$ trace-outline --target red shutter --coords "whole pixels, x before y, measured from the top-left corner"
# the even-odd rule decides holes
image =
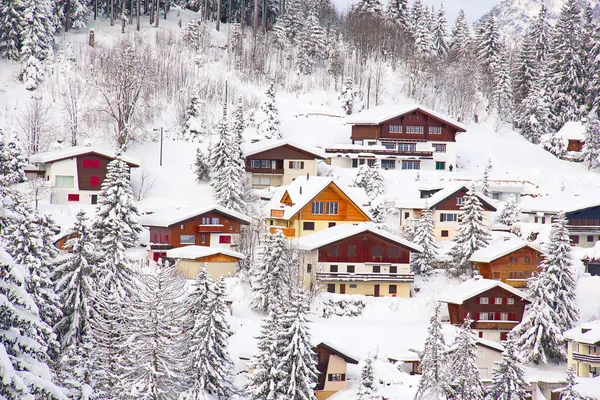
[[[91,176],[90,179],[90,185],[93,186],[99,186],[99,177],[97,176]]]
[[[78,202],[80,199],[79,194],[68,194],[68,201]]]
[[[289,161],[289,168],[292,169],[293,167],[293,161]]]
[[[100,160],[91,160],[91,168],[100,168]]]
[[[502,304],[509,304],[507,302],[507,298],[502,298]]]
[[[515,313],[509,313],[508,317],[510,321],[516,321],[517,319],[517,314]]]
[[[480,304],[480,297],[476,297],[476,304]]]
[[[501,313],[497,312],[496,314],[495,312],[495,320],[500,320],[501,318]]]

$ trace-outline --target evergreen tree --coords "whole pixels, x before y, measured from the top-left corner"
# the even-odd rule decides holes
[[[373,367],[373,359],[369,354],[364,360],[363,365],[361,369],[361,373],[357,395],[357,400],[378,400],[382,396],[377,393],[377,389],[375,385],[375,377]]]
[[[280,127],[279,115],[276,103],[275,94],[275,87],[273,82],[271,82],[266,93],[267,100],[262,104],[261,109],[266,117],[265,121],[260,126],[260,132],[266,139],[282,139],[283,137]]]
[[[433,271],[433,265],[437,258],[439,247],[436,240],[433,217],[430,209],[428,207],[423,213],[417,225],[413,242],[423,248],[423,253],[411,253],[411,272],[419,275],[426,276],[431,275]]]
[[[520,218],[520,210],[515,197],[512,193],[509,199],[504,206],[499,216],[497,221],[502,224],[509,226],[511,226],[518,222]]]
[[[447,34],[447,20],[445,15],[445,11],[442,4],[439,9],[435,21],[433,32],[433,47],[435,52],[438,57],[445,57],[448,51],[448,45],[446,36]]]
[[[251,278],[253,299],[252,304],[253,308],[264,312],[268,312],[283,303],[286,295],[284,276],[288,266],[289,254],[288,243],[282,232],[279,231],[273,234],[267,232],[260,250],[258,259],[251,268]]]
[[[206,130],[203,119],[201,117],[202,113],[201,109],[202,103],[197,92],[195,90],[191,96],[189,105],[185,113],[185,122],[184,127],[185,131],[184,136],[185,140],[193,141],[198,140],[199,137],[206,134]]]
[[[56,21],[63,25],[66,32],[68,32],[72,29],[78,29],[85,28],[91,12],[88,2],[77,0],[63,0],[55,2],[55,13],[58,17],[59,21]],[[57,25],[57,30],[60,28]]]
[[[304,31],[301,36],[301,40],[299,44],[300,48],[298,56],[297,56],[299,64],[298,69],[301,74],[308,74],[312,73],[314,65],[321,62],[325,57],[326,48],[325,33],[321,26],[312,6],[308,13],[304,27]]]
[[[52,3],[48,0],[23,0],[23,29],[19,35],[22,39],[21,53],[20,55],[24,65],[21,74],[21,80],[25,82],[27,90],[35,90],[43,77],[43,73],[41,63],[49,57],[52,53],[52,47],[54,44],[54,27],[52,24],[52,18],[48,18],[52,13]]]
[[[258,339],[257,352],[254,357],[250,360],[249,367],[253,369],[253,373],[249,377],[249,381],[245,389],[250,400],[268,400],[278,398],[276,390],[279,381],[276,376],[277,370],[278,357],[280,350],[277,346],[277,334],[280,330],[279,321],[281,310],[274,308],[267,316],[262,324],[260,335],[256,338]]]
[[[196,181],[200,183],[202,182],[206,182],[210,181],[211,169],[208,158],[199,147],[196,152],[195,171],[196,177]]]
[[[242,168],[245,168],[243,147],[244,143],[243,133],[244,133],[246,126],[246,122],[244,117],[243,104],[240,98],[240,100],[234,111],[233,115],[233,119],[231,128],[232,138],[232,142],[233,150],[235,161],[237,161]]]
[[[385,192],[385,185],[384,180],[381,169],[381,165],[378,160],[370,170],[366,190],[367,194],[371,200],[383,196]]]
[[[472,320],[467,316],[453,346],[456,348],[452,365],[452,371],[454,378],[452,385],[454,392],[453,399],[460,400],[483,400],[485,392],[481,380],[479,370],[476,364],[477,354],[477,340],[471,328]]]
[[[356,174],[350,186],[353,187],[358,187],[367,190],[371,175],[371,169],[366,162],[360,165],[357,170]]]
[[[432,38],[429,24],[428,23],[428,13],[421,0],[415,0],[411,12],[411,33],[413,37],[415,49],[418,54],[422,56],[427,56],[431,54],[432,50]]]
[[[499,117],[505,119],[511,116],[512,92],[512,82],[509,69],[509,65],[507,60],[508,56],[505,50],[502,51],[502,56],[494,67],[492,101],[499,114]]]
[[[56,400],[67,400],[61,389],[52,380],[52,374],[47,364],[47,353],[46,338],[52,334],[51,328],[40,319],[35,302],[26,289],[26,284],[22,278],[28,274],[24,267],[16,263],[4,249],[0,246],[0,316],[0,360],[0,369],[2,377],[0,384],[0,397],[7,400],[16,400],[40,398]]]
[[[526,389],[529,387],[521,361],[518,355],[518,351],[511,333],[507,340],[503,342],[504,348],[502,361],[495,361],[496,366],[493,371],[492,376],[492,384],[487,388],[488,392],[485,400],[521,400],[525,398],[527,394]]]
[[[526,98],[522,102],[517,112],[516,121],[521,128],[522,135],[531,142],[538,144],[550,129],[550,121],[549,116],[550,112],[549,107],[550,100],[547,94],[544,75],[538,73],[538,77],[534,80]]]
[[[344,82],[344,85],[341,92],[339,97],[338,97],[342,104],[342,107],[346,115],[351,115],[353,112],[355,96],[356,95],[353,88],[353,81],[351,77],[347,77]]]
[[[453,57],[459,59],[466,57],[471,52],[471,30],[464,11],[461,9],[458,15],[454,26],[451,33],[451,37],[449,45],[449,50]]]
[[[386,209],[385,208],[385,199],[383,195],[381,195],[370,201],[370,210],[373,217],[372,220],[377,223],[381,223],[384,221]]]
[[[0,0],[0,57],[6,59],[15,61],[19,60],[23,38],[22,37],[25,22],[23,14],[24,8],[23,2],[19,0]]]
[[[397,24],[403,31],[408,31],[410,24],[410,18],[408,6],[408,0],[390,0],[388,3],[386,15],[389,20]]]
[[[378,16],[382,16],[383,12],[383,7],[380,0],[359,0],[354,6],[353,11],[359,13],[366,13]]]
[[[574,386],[576,385],[575,378],[575,374],[574,370],[571,366],[567,371],[567,386],[560,391],[560,400],[586,400],[586,398],[578,393]]]
[[[492,162],[490,158],[484,170],[482,186],[481,191],[482,194],[487,197],[491,197],[491,194],[489,184],[489,173],[491,172],[492,168]]]
[[[588,169],[594,168],[600,164],[600,122],[595,114],[589,114],[586,126],[586,138],[582,150],[582,154],[583,160],[589,162]]]
[[[489,245],[490,238],[489,227],[486,226],[483,219],[483,208],[475,190],[474,183],[464,198],[459,217],[459,227],[453,241],[453,246],[449,253],[455,266],[457,275],[471,275],[473,273],[469,259],[474,252]]]
[[[14,137],[9,137],[8,134],[5,135],[0,128],[0,186],[8,186],[16,183],[20,183],[27,180],[24,170],[25,170],[26,163],[19,144]]]
[[[436,304],[435,312],[430,321],[430,325],[428,329],[428,335],[425,343],[423,352],[420,358],[422,373],[415,398],[417,400],[438,399],[440,400],[450,398],[453,392],[450,383],[451,378],[448,369],[449,365],[447,353],[448,349],[445,342],[439,317],[440,309],[440,305]]]
[[[233,145],[231,142],[231,137],[228,132],[227,115],[227,104],[224,102],[222,116],[217,125],[217,130],[218,140],[211,146],[209,154],[210,165],[212,170],[211,179],[211,184],[215,189],[219,178],[223,176],[223,172],[231,158]]]
[[[542,4],[540,12],[536,20],[533,24],[531,35],[536,52],[536,59],[539,66],[545,66],[546,63],[550,54],[551,42],[553,34],[553,29],[548,19],[546,6]]]
[[[550,133],[542,136],[541,140],[541,144],[543,148],[554,155],[559,158],[565,156],[567,153],[568,144],[568,140],[561,136],[556,133]]]
[[[532,34],[526,34],[523,38],[517,52],[515,66],[513,73],[513,84],[514,88],[513,95],[516,106],[522,103],[528,95],[534,82],[539,78],[538,71],[539,63],[537,59],[537,51]]]

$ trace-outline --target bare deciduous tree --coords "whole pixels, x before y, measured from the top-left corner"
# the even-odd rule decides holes
[[[65,122],[70,138],[71,145],[75,147],[78,143],[79,125],[80,116],[82,112],[82,105],[85,94],[85,87],[77,76],[71,76],[66,80],[64,88],[60,93],[64,111],[66,118]]]
[[[42,97],[35,95],[25,109],[24,112],[17,120],[26,143],[27,154],[31,155],[46,149],[53,138],[51,137],[54,130],[52,119],[52,115],[50,107],[44,103]]]
[[[142,169],[141,173],[138,180],[134,181],[133,185],[134,187],[134,193],[137,201],[141,201],[145,199],[150,191],[151,191],[155,183],[156,179],[149,171]]]

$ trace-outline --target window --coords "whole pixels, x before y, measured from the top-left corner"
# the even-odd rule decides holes
[[[201,224],[204,225],[210,225],[211,223],[211,218],[209,217],[202,217]]]
[[[88,169],[96,169],[100,168],[100,160],[96,160],[84,159],[83,162],[83,168]]]
[[[488,320],[488,313],[484,312],[480,312],[479,315],[479,320]]]
[[[55,182],[55,186],[58,187],[69,188],[74,186],[74,177],[72,176],[63,176],[57,175],[56,178]]]
[[[271,178],[269,177],[261,177],[253,176],[253,185],[262,186],[270,186],[271,184]]]
[[[201,236],[201,244],[206,244],[206,236],[207,235],[203,234]]]
[[[457,197],[456,200],[456,205],[462,205],[464,202],[464,197]]]
[[[332,246],[328,247],[328,255],[334,257],[340,256],[339,255],[339,247],[337,246]]]
[[[381,167],[386,170],[391,169],[395,169],[396,165],[396,164],[395,160],[382,160],[381,163]]]
[[[195,244],[195,235],[180,235],[180,244]]]
[[[261,161],[259,160],[251,160],[251,168],[260,168],[261,166]]]
[[[432,144],[433,148],[434,148],[434,152],[444,153],[446,152],[447,146],[446,144]]]
[[[356,257],[357,251],[357,247],[354,245],[350,245],[349,247],[348,245],[347,253],[348,257]]]
[[[477,351],[476,356],[477,354],[477,358],[482,359],[484,358],[484,352],[482,351]]]
[[[331,293],[335,293],[335,289],[336,285],[334,284],[327,284],[327,292]]]
[[[315,229],[315,225],[314,222],[303,222],[303,230],[311,230],[311,231]]]
[[[330,265],[330,272],[335,273],[339,272],[338,271],[338,266],[336,265]]]
[[[500,320],[504,321],[508,321],[509,320],[508,313],[503,312],[501,313],[500,314]]]
[[[357,288],[357,284],[350,284],[349,287],[351,289],[355,289]]]
[[[406,129],[406,133],[411,134],[423,134],[424,130],[424,127],[422,126],[407,126]]]
[[[292,169],[304,169],[304,162],[302,161],[290,161],[289,164],[289,168]]]
[[[499,305],[500,305],[504,302],[503,301],[501,297],[496,297],[494,301],[494,304]]]
[[[71,202],[77,202],[81,199],[80,198],[79,194],[68,194],[68,201]]]
[[[313,202],[312,205],[312,213],[315,214],[324,214],[324,202]]]
[[[492,194],[492,198],[495,200],[499,200],[500,198],[500,193],[498,192],[493,192]]]
[[[579,242],[579,236],[577,235],[574,235],[570,236],[570,239],[573,244],[578,244]]]
[[[414,143],[399,143],[398,146],[398,150],[401,151],[410,152],[414,152],[416,149],[416,144]]]
[[[355,266],[353,265],[348,265],[347,268],[347,272],[350,273],[355,273]]]
[[[402,133],[402,125],[390,125],[389,128],[389,133]]]
[[[346,375],[344,374],[339,373],[336,373],[332,374],[328,374],[328,381],[345,381],[346,379]]]
[[[390,284],[389,287],[389,294],[397,294],[397,285],[393,284],[395,285]]]
[[[358,159],[352,159],[352,168],[357,168],[358,166]]]
[[[398,248],[394,247],[387,249],[388,257],[393,258],[398,258],[399,251]]]
[[[507,304],[511,305],[514,304],[514,298],[509,298],[511,297],[507,298]]]
[[[181,224],[180,227],[181,230],[184,230],[185,229],[185,225],[183,224]]]
[[[539,222],[539,218],[537,217],[538,216],[534,217],[534,222],[537,223]]]
[[[336,226],[336,222],[329,222],[328,225],[329,228],[334,227]]]
[[[509,263],[511,264],[515,264],[518,263],[518,258],[516,257],[510,257],[509,259]]]
[[[449,233],[448,230],[442,230],[441,233],[441,237],[449,237]]]
[[[311,264],[307,264],[307,273],[311,273],[312,271],[312,266]]]
[[[380,273],[381,271],[381,267],[379,266],[373,266],[372,268],[372,272],[375,273]]]
[[[489,298],[487,297],[480,297],[479,300],[480,300],[479,303],[482,304],[489,304]]]
[[[373,247],[372,250],[372,256],[375,257],[382,257],[382,248],[380,247]]]
[[[369,167],[374,167],[376,160],[374,159],[369,159],[368,158],[367,163]]]
[[[220,223],[220,218],[216,217],[213,217],[211,220],[211,224],[214,225],[219,225]]]
[[[327,214],[333,215],[337,215],[338,213],[338,202],[327,202]]]
[[[389,272],[394,274],[397,273],[397,266],[390,266],[390,270]]]
[[[389,150],[395,150],[396,148],[396,144],[392,142],[385,142],[381,144],[384,145],[382,146]]]
[[[588,235],[587,238],[587,242],[593,242],[594,240],[594,236],[592,235]]]
[[[223,236],[219,236],[219,243],[222,244],[230,244],[231,242],[231,236],[227,235],[221,235]]]
[[[91,195],[91,204],[93,205],[97,204],[98,199],[98,195],[97,195],[93,194],[95,195]]]
[[[543,224],[545,224],[546,220],[546,218],[544,217],[542,217],[541,222]]]
[[[276,165],[275,161],[271,162],[271,160],[261,160],[261,168],[266,169],[275,169]]]
[[[526,256],[525,258],[524,256],[524,263],[526,264],[530,264],[531,262],[531,258]]]
[[[91,176],[90,179],[90,186],[99,186],[100,184],[99,176]]]
[[[458,214],[443,213],[441,214],[440,215],[440,222],[457,222],[458,218]]]
[[[429,126],[428,131],[429,134],[440,134],[442,133],[442,129],[441,126]]]
[[[478,333],[478,337],[481,338],[483,338],[484,334],[483,336],[483,331],[479,331]]]
[[[446,168],[446,163],[444,162],[436,162],[436,170],[445,170]]]
[[[402,163],[402,169],[405,170],[419,170],[420,168],[420,162],[418,161],[403,160]]]

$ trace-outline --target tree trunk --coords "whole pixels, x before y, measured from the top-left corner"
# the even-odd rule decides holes
[[[254,0],[254,7],[253,24],[253,28],[255,35],[258,29],[258,15],[259,17],[258,8],[258,4],[259,0]]]
[[[159,27],[160,13],[160,0],[156,0],[156,15],[155,24],[155,28],[157,28]]]
[[[126,19],[123,15],[122,18],[122,34],[126,33],[125,32],[126,23]]]
[[[137,24],[136,28],[139,33],[140,29],[140,6],[141,0],[137,0],[137,11],[136,20]]]
[[[228,0],[228,11],[227,22],[228,24],[231,23],[232,15],[232,0]]]
[[[262,5],[262,26],[264,31],[266,31],[266,23],[267,5],[267,0],[263,0]]]
[[[111,0],[110,5],[110,26],[114,26],[114,21],[115,17],[114,12],[114,0]]]
[[[94,20],[98,19],[97,18],[98,8],[98,0],[94,0]]]
[[[157,0],[151,0],[150,8],[150,16],[149,21],[150,25],[153,25],[154,21],[154,17],[155,1]]]
[[[134,0],[130,0],[130,9],[129,20],[129,24],[131,25],[133,24],[133,20],[135,5]]]
[[[70,8],[68,1],[65,5],[65,32],[69,32],[71,28]]]
[[[220,30],[221,12],[221,1],[223,0],[217,0],[217,7],[216,26],[216,30],[218,31]]]
[[[245,23],[245,6],[246,0],[241,0],[240,7],[240,15],[239,20],[242,32],[243,32],[244,27]]]

